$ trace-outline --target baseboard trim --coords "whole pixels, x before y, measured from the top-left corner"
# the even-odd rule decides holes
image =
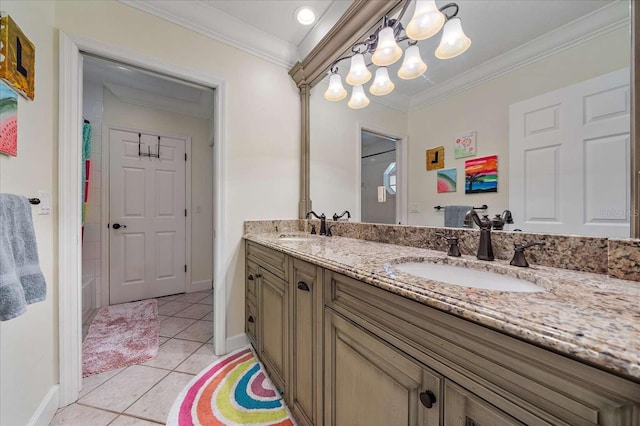
[[[243,333],[230,337],[226,339],[226,353],[229,353],[248,345],[249,341],[245,333]]]
[[[212,280],[203,280],[201,281],[197,281],[191,282],[189,292],[193,292],[210,290],[214,287],[212,285]]]
[[[54,385],[49,390],[32,416],[28,423],[29,426],[48,426],[53,418],[59,406],[58,395],[59,389],[59,385]]]

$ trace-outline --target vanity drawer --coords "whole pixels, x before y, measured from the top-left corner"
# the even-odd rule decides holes
[[[288,278],[288,258],[285,254],[249,241],[247,241],[246,250],[247,259],[252,261],[258,264],[262,267],[268,270],[278,277],[286,281]]]
[[[245,285],[246,299],[255,305],[253,306],[257,305],[257,285],[259,270],[257,264],[251,261],[247,261]]]
[[[246,320],[245,324],[246,324],[245,330],[247,335],[255,349],[258,350],[257,339],[257,323],[258,321],[257,310],[254,304],[247,300],[246,305]]]
[[[617,424],[634,426],[636,418],[634,405],[640,404],[640,385],[490,329],[332,271],[325,271],[325,303],[327,307],[343,315],[443,375],[462,386],[511,416],[526,424],[604,425]]]

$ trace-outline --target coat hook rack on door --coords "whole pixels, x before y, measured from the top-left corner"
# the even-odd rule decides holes
[[[150,145],[147,145],[148,151],[147,153],[141,152],[141,133],[139,133],[138,154],[140,158],[140,156],[145,157],[151,157],[160,158],[160,136],[157,136],[157,153],[153,154],[150,151]]]

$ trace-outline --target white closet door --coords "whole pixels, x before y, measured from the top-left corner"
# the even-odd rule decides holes
[[[630,230],[630,184],[629,155],[630,133],[630,74],[627,68],[551,92],[510,106],[510,186],[509,201],[515,223],[513,227],[529,232],[542,232],[628,238]]]
[[[164,137],[160,139],[160,158],[139,156],[138,133],[110,129],[110,303],[114,304],[184,292],[186,287],[185,258],[186,254],[185,177],[186,167],[185,158],[186,140]],[[141,153],[158,153],[158,137],[142,134],[140,148]]]

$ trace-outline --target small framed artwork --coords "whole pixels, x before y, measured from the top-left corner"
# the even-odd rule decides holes
[[[458,136],[455,141],[454,156],[455,159],[464,158],[469,157],[476,156],[477,152],[476,145],[476,138],[477,132],[473,131],[464,135]]]
[[[7,154],[13,156],[17,156],[17,110],[18,104],[17,93],[9,86],[0,80],[0,153]]]
[[[497,192],[498,170],[498,159],[497,155],[494,155],[465,161],[465,194]]]
[[[437,193],[457,192],[457,168],[450,168],[452,169],[437,170]]]
[[[35,95],[35,46],[24,34],[19,27],[10,16],[3,13],[0,17],[0,78],[8,84],[15,90],[27,98],[33,100]]]
[[[436,148],[426,150],[426,169],[427,171],[431,170],[440,169],[444,168],[444,148],[445,147],[441,146]]]

